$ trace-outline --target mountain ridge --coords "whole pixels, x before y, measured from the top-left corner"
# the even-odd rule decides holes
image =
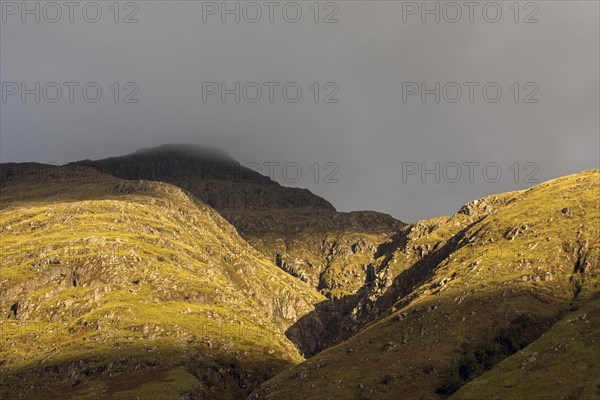
[[[0,394],[7,398],[132,399],[210,398],[289,399],[398,399],[434,399],[488,396],[484,382],[493,382],[497,399],[510,399],[526,387],[513,367],[541,354],[552,363],[552,369],[532,370],[545,382],[566,371],[550,355],[558,345],[561,359],[573,366],[581,352],[594,345],[600,333],[595,312],[600,288],[599,256],[600,252],[600,170],[589,170],[544,182],[529,189],[488,196],[467,203],[453,215],[406,224],[378,212],[340,213],[310,199],[313,208],[285,202],[270,210],[259,201],[254,207],[214,208],[185,187],[186,173],[169,178],[177,184],[151,179],[123,179],[94,167],[76,163],[61,167],[30,163],[0,165],[0,230],[1,244],[0,307],[3,312],[0,372],[6,379],[0,383]],[[146,150],[132,160],[143,163],[131,169],[131,157],[102,165],[104,169],[152,178],[165,176],[181,162],[167,160],[148,170]],[[580,399],[594,398],[599,370],[590,364],[560,392]],[[570,321],[580,321],[585,329],[574,346],[565,346],[564,337],[579,326]],[[233,182],[210,175],[224,193],[234,189]],[[261,179],[250,176],[251,185],[279,187]],[[516,389],[502,388],[503,377],[509,378]],[[116,390],[109,389],[109,380],[115,381]]]

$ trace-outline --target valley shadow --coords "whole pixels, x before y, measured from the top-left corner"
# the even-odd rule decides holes
[[[302,317],[286,330],[285,335],[295,344],[305,357],[310,357],[351,337],[371,322],[391,313],[392,306],[399,308],[404,307],[412,301],[413,297],[409,296],[412,291],[432,278],[439,264],[453,252],[468,244],[466,236],[470,228],[480,222],[483,218],[470,224],[455,234],[440,247],[425,254],[416,262],[401,272],[389,284],[386,274],[396,251],[405,248],[408,243],[408,234],[410,227],[403,229],[377,248],[374,258],[384,257],[377,268],[369,263],[363,286],[354,294],[324,301],[316,305],[314,310]]]
[[[352,332],[345,329],[359,298],[359,294],[355,294],[339,298],[326,300],[315,305],[315,309],[302,317],[286,330],[285,334],[296,346],[305,357],[310,357],[350,337]]]
[[[111,350],[94,351],[79,358],[75,357],[57,363],[33,361],[19,368],[0,367],[0,399],[33,399],[46,400],[80,398],[92,395],[98,399],[107,399],[116,394],[119,399],[126,393],[134,394],[151,393],[159,385],[167,385],[169,389],[162,389],[155,399],[176,398],[190,400],[213,398],[234,400],[247,397],[264,382],[282,371],[296,365],[292,362],[274,355],[261,356],[257,354],[240,357],[239,354],[219,353],[204,346],[178,346],[173,345],[161,347],[149,353],[147,349],[139,347],[133,351]]]

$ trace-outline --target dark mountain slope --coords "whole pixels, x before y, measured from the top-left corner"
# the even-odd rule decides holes
[[[168,182],[188,191],[204,202],[216,209],[270,210],[294,208],[307,208],[334,211],[334,207],[328,202],[304,189],[283,187],[269,178],[241,165],[222,151],[191,145],[163,145],[155,148],[139,150],[131,154],[94,161],[86,160],[72,164],[76,165],[92,167],[119,178],[131,180],[141,179]]]
[[[504,400],[521,398],[531,400],[570,399],[600,399],[600,299],[595,299],[567,315],[538,339],[522,350],[503,361],[480,377],[462,387],[457,393],[451,396],[451,400],[468,400],[479,399]]]

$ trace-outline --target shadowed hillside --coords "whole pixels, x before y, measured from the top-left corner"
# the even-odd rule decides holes
[[[524,398],[533,400],[554,398],[559,399],[596,399],[600,397],[600,300],[597,298],[584,306],[570,313],[539,338],[524,349],[503,361],[480,377],[462,387],[450,400],[486,399],[497,400]]]
[[[188,191],[204,202],[217,210],[232,209],[257,210],[265,209],[269,210],[295,208],[307,208],[334,211],[334,207],[328,202],[305,189],[283,187],[271,179],[243,166],[222,151],[193,145],[163,145],[159,147],[139,150],[128,155],[94,161],[86,160],[72,164],[75,165],[93,167],[116,177],[132,180],[142,179],[168,182]]]

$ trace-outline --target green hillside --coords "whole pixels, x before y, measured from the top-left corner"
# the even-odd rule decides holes
[[[149,149],[143,149],[128,155],[92,161],[86,160],[71,164],[71,166],[87,166],[123,179],[141,179],[167,182],[183,189],[213,208],[237,229],[240,235],[269,260],[291,275],[307,283],[330,300],[321,304],[317,311],[287,332],[304,355],[310,356],[349,337],[354,331],[354,323],[346,323],[346,318],[357,305],[357,294],[364,286],[378,246],[406,224],[386,214],[371,211],[339,212],[328,202],[305,189],[285,187],[269,178],[241,165],[222,152],[197,146],[179,145],[163,145]]]
[[[489,196],[463,206],[455,215],[406,224],[376,212],[337,213],[326,201],[299,189],[286,188],[250,172],[242,178],[197,175],[198,149],[189,153],[168,149],[137,152],[133,165],[131,157],[103,160],[102,168],[90,161],[61,167],[37,164],[1,164],[0,174],[0,398],[5,399],[301,399],[570,399],[598,399],[600,269],[600,170],[590,170],[546,182],[527,190]],[[172,169],[187,165],[195,168],[170,178]],[[237,196],[235,179],[246,180]]]
[[[456,215],[418,222],[408,226],[381,246],[371,281],[360,294],[359,304],[350,317],[361,330],[350,339],[271,379],[252,395],[254,399],[365,399],[434,399],[446,397],[514,353],[534,341],[569,311],[584,305],[600,291],[599,255],[600,215],[600,171],[591,170],[544,183],[528,190],[487,197],[464,206]]]
[[[212,209],[171,185],[157,182],[120,180],[86,168],[4,164],[2,168],[0,216],[1,257],[0,272],[0,307],[2,311],[0,352],[1,398],[52,399],[63,397],[76,399],[109,398],[133,398],[130,389],[152,394],[152,398],[172,399],[176,393],[223,398],[240,398],[277,371],[303,360],[296,347],[284,334],[286,329],[323,299],[315,290],[281,270],[241,239],[234,228]],[[156,382],[168,382],[169,390],[156,391]]]

